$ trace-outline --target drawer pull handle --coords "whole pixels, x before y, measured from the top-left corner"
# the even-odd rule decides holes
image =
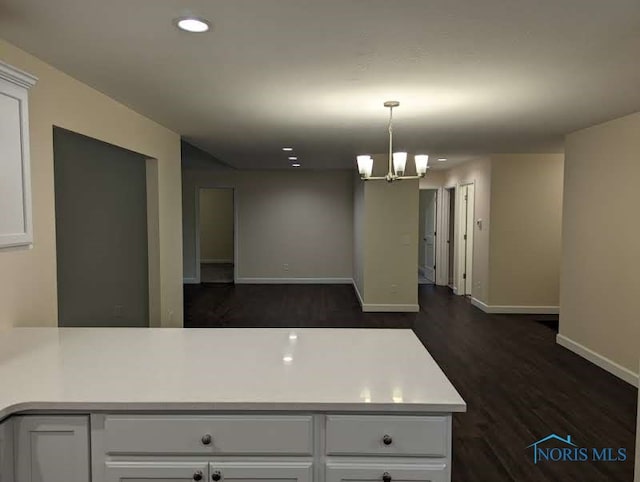
[[[221,480],[222,479],[222,475],[220,471],[214,471],[211,477],[213,481],[217,482]]]
[[[388,445],[387,446],[392,444],[393,440],[391,436],[387,434],[386,433],[383,437],[382,442],[383,440],[384,445]]]
[[[202,437],[201,441],[203,445],[210,445],[212,441],[212,437],[210,434],[206,434]]]
[[[382,478],[383,482],[391,482],[392,478],[390,474],[388,472],[384,472]]]
[[[201,481],[203,477],[203,472],[199,470],[193,474],[193,480],[196,481]]]

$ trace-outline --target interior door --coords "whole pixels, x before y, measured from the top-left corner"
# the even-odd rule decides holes
[[[429,192],[425,205],[425,224],[424,247],[425,251],[424,255],[425,263],[424,270],[426,279],[432,282],[435,282],[436,257],[436,243],[437,201],[437,191],[434,190]]]
[[[473,277],[473,255],[474,233],[474,212],[475,208],[474,203],[474,184],[470,184],[466,186],[466,204],[465,245],[465,294],[472,295]]]
[[[155,462],[107,462],[106,469],[106,482],[185,482],[200,481],[205,482],[209,481],[208,468],[207,462]]]
[[[391,463],[387,464],[375,463],[357,464],[359,463],[328,463],[326,473],[326,482],[445,482],[449,480],[449,467],[445,461],[428,464],[399,464]]]

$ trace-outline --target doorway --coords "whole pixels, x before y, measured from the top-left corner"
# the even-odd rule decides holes
[[[473,283],[473,251],[474,235],[475,187],[473,183],[459,185],[457,192],[458,218],[458,233],[456,241],[457,247],[456,251],[458,260],[457,267],[457,294],[462,295],[471,295]]]
[[[419,275],[418,279],[420,284],[435,284],[436,278],[436,253],[437,245],[436,238],[437,232],[436,228],[437,224],[437,189],[425,189],[419,191],[419,262],[418,271]]]
[[[197,192],[197,247],[196,251],[197,273],[197,278],[200,283],[233,283],[235,268],[235,244],[234,235],[235,223],[234,192],[233,188],[200,188]]]
[[[456,188],[452,187],[443,189],[442,212],[443,219],[442,230],[445,240],[443,246],[444,251],[442,259],[442,265],[445,275],[443,278],[444,284],[456,291],[455,282],[455,250],[456,246],[455,233],[456,197]]]

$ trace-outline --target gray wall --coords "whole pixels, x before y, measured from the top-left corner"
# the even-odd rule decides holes
[[[148,326],[148,272],[146,160],[143,156],[63,129],[54,128],[54,152],[58,310],[59,326]]]
[[[235,189],[237,222],[236,231],[237,262],[236,273],[239,282],[275,282],[279,280],[341,282],[352,282],[353,223],[353,184],[351,171],[313,171],[299,170],[277,171],[209,170],[183,170],[183,190],[184,276],[187,281],[192,281],[195,275],[195,203],[197,189],[205,187],[229,187]]]

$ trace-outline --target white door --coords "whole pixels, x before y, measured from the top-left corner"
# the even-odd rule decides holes
[[[425,272],[425,276],[430,282],[435,282],[436,258],[436,241],[437,205],[437,191],[430,191],[430,195],[427,200],[425,214],[425,233],[424,237],[425,245],[425,264],[424,268]]]
[[[218,462],[210,463],[209,470],[210,480],[214,482],[313,482],[312,462],[249,462],[237,461],[239,462]]]
[[[209,480],[208,469],[208,464],[205,462],[107,462],[106,467],[106,482],[186,482],[197,481],[206,482]]]
[[[466,219],[465,232],[466,236],[465,243],[465,280],[465,295],[472,295],[473,279],[473,254],[474,232],[474,193],[475,193],[473,184],[466,185]]]
[[[89,457],[88,418],[84,416],[21,416],[14,419],[15,454],[16,459],[15,470],[15,482],[89,482],[90,478]]]
[[[446,482],[450,480],[450,471],[447,463],[444,461],[424,464],[368,463],[364,464],[356,463],[327,463],[326,482]]]

